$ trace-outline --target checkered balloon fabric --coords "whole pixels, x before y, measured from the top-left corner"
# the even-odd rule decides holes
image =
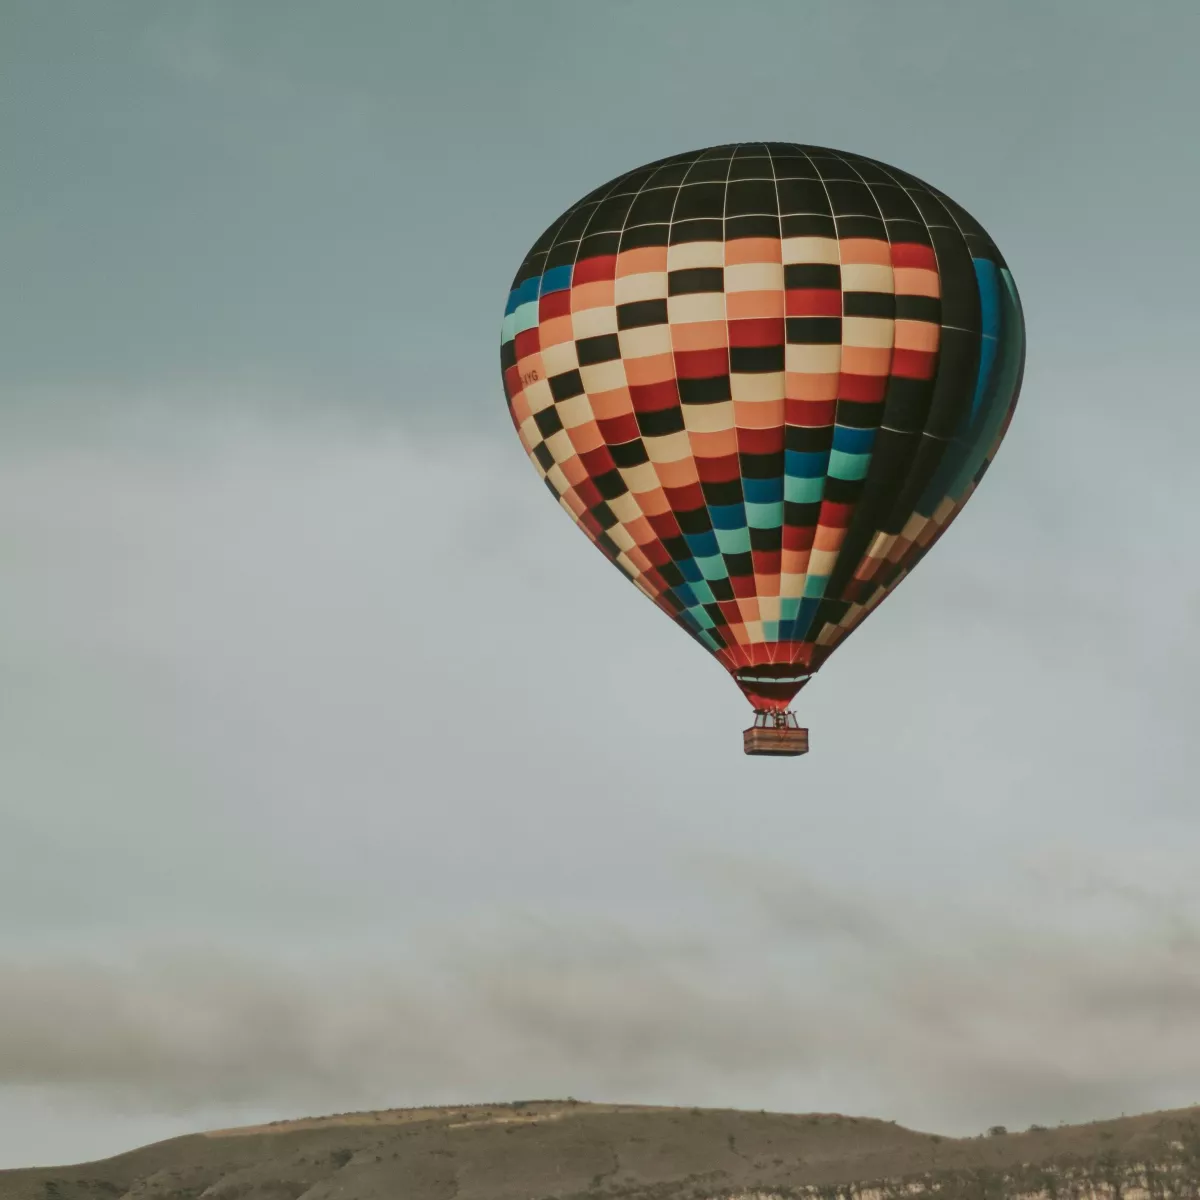
[[[1015,408],[1024,362],[1024,328],[1017,291],[1004,260],[981,226],[946,195],[906,173],[858,155],[787,143],[746,143],[680,154],[629,172],[593,192],[552,223],[528,253],[512,285],[502,325],[501,365],[510,413],[522,443],[548,489],[593,542],[640,590],[723,663],[756,709],[782,709],[843,640],[909,572],[960,511],[989,465]]]

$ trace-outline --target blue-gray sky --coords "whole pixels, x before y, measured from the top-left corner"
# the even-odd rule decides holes
[[[378,1105],[546,1095],[866,1113],[953,1133],[1191,1103],[1200,1064],[1200,913],[1195,728],[1200,709],[1195,367],[1200,9],[1191,0],[954,2],[367,3],[8,0],[0,14],[0,1166],[82,1159],[197,1127]],[[972,210],[1006,254],[1023,295],[1030,342],[1023,401],[993,470],[950,535],[800,697],[815,751],[783,764],[743,759],[744,702],[720,669],[611,569],[545,495],[510,429],[498,378],[499,321],[509,280],[529,244],[562,208],[616,173],[674,151],[736,139],[789,139],[867,153],[924,177]]]

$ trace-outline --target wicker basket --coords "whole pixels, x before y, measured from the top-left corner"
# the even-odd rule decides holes
[[[777,728],[755,726],[744,730],[744,752],[749,755],[797,756],[807,753],[809,749],[809,741],[808,730],[803,728]]]

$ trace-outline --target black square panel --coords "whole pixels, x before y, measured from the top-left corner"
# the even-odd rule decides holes
[[[644,437],[658,437],[665,436],[681,431],[685,428],[681,409],[676,406],[671,408],[636,414],[639,429]]]
[[[843,315],[847,317],[861,317],[887,319],[894,319],[896,303],[892,293],[857,291],[848,291],[843,293],[842,301],[843,307]]]
[[[593,203],[578,206],[570,213],[557,234],[555,241],[564,241],[577,240],[585,233],[598,205]]]
[[[609,453],[618,467],[630,468],[648,462],[649,458],[643,442],[640,438],[627,442],[608,446]]]
[[[723,402],[731,399],[731,388],[728,374],[714,377],[697,379],[681,378],[677,379],[681,403],[688,404],[707,404]]]
[[[668,224],[653,224],[628,227],[622,232],[619,249],[624,250],[655,246],[668,246],[670,228]]]
[[[786,215],[781,218],[782,237],[786,238],[793,237],[816,237],[835,238],[837,234],[833,217],[814,214],[804,214],[802,215]]]
[[[581,367],[596,365],[601,363],[615,360],[621,357],[618,334],[605,334],[576,340],[575,346],[577,358]]]
[[[726,506],[741,503],[743,499],[742,486],[740,480],[736,480],[713,482],[702,482],[701,486],[707,504],[711,506]]]
[[[979,333],[944,327],[942,331],[937,375],[925,424],[925,432],[936,437],[948,439],[954,435],[964,412],[971,404],[978,365],[981,338]]]
[[[920,212],[908,194],[899,185],[876,185],[871,188],[873,200],[885,219],[892,220],[900,219],[921,222]]]
[[[949,445],[947,441],[929,436],[923,436],[917,441],[916,450],[903,485],[879,527],[886,533],[899,534],[911,515],[915,506],[941,462]]]
[[[773,180],[747,180],[728,184],[726,191],[725,217],[763,214],[776,215],[778,211],[776,192],[776,186]]]
[[[981,318],[979,293],[968,247],[957,229],[936,227],[931,230],[941,278],[941,304],[942,318],[946,325],[977,331],[981,329]]]
[[[841,504],[852,504],[857,501],[862,489],[862,480],[844,480],[834,476],[827,475],[825,481],[824,498],[832,503]]]
[[[880,425],[884,411],[884,404],[880,402],[870,402],[837,400],[835,420],[837,424],[848,428],[875,429]]]
[[[784,524],[798,528],[808,528],[813,527],[818,523],[820,512],[820,502],[803,503],[784,501]]]
[[[631,302],[616,306],[618,329],[623,330],[668,324],[667,300],[663,298]]]
[[[708,241],[721,242],[724,237],[724,225],[721,217],[713,219],[698,219],[680,220],[676,218],[670,229],[670,245]]]
[[[725,223],[725,239],[730,241],[742,238],[777,238],[781,237],[780,222],[778,216],[762,215],[752,215],[748,216],[735,216],[727,217]]]
[[[928,412],[933,390],[933,381],[896,376],[892,376],[889,380],[885,394],[882,424],[901,432],[919,432],[923,430]]]
[[[580,242],[576,241],[556,242],[548,255],[545,264],[546,270],[554,267],[572,265],[578,259]]]
[[[673,562],[669,562],[657,566],[657,570],[669,587],[677,587],[684,582],[684,577],[678,566]]]
[[[831,290],[841,290],[841,275],[840,266],[835,263],[803,263],[784,265],[785,288],[789,290],[800,289]]]
[[[852,166],[839,156],[826,153],[815,152],[810,155],[811,160],[822,178],[827,181],[840,180],[855,180],[859,178]]]
[[[676,186],[684,181],[691,162],[690,158],[687,162],[670,163],[657,168],[646,187],[652,188]]]
[[[603,501],[588,510],[606,531],[618,523],[618,519],[609,506]],[[613,542],[610,546],[615,554],[619,549]]]
[[[841,317],[787,317],[785,323],[786,336],[788,344],[801,345],[840,345],[842,336]]]
[[[784,370],[785,350],[783,345],[776,346],[744,347],[731,347],[729,351],[730,372],[744,374],[780,372]]]
[[[627,195],[608,198],[599,204],[588,227],[590,233],[619,231],[624,227],[629,210],[633,202],[633,196]]]
[[[946,226],[954,225],[953,220],[943,204],[931,193],[923,188],[914,188],[909,191],[910,197],[920,212],[927,225],[931,227],[939,225]]]
[[[589,233],[581,240],[579,250],[579,261],[589,258],[614,255],[619,251],[620,237],[620,232],[607,232],[605,233]]]
[[[670,296],[723,292],[724,287],[724,271],[722,267],[684,268],[668,273],[668,292]]]
[[[834,213],[839,216],[855,216],[859,215],[879,216],[879,209],[869,188],[864,184],[856,182],[832,181],[826,184]]]
[[[887,170],[869,160],[853,154],[843,155],[859,177],[872,186],[876,184],[888,184],[893,182],[893,178]]]
[[[836,225],[839,238],[866,238],[887,241],[887,233],[885,225],[881,218],[866,216],[844,216],[836,218]]]
[[[895,319],[921,321],[936,324],[941,324],[941,301],[936,297],[920,295],[898,294],[895,297]]]
[[[787,425],[785,429],[785,450],[804,453],[816,453],[828,451],[832,448],[833,425],[814,427]]]
[[[628,489],[618,470],[612,469],[592,478],[592,482],[605,500],[614,499],[626,493]]]
[[[800,213],[817,213],[826,214],[831,211],[829,198],[824,183],[815,179],[803,180],[779,180],[777,184],[780,212],[785,214]]]
[[[929,231],[922,218],[915,221],[889,219],[885,222],[887,230],[888,240],[892,243],[912,243],[926,245],[932,245]]]
[[[678,512],[674,514],[683,533],[694,535],[710,531],[712,527],[708,512],[704,507],[691,510]]]
[[[673,212],[673,220],[679,221],[697,218],[720,218],[724,216],[725,208],[725,184],[687,184],[680,188]]]
[[[765,479],[770,479],[778,477],[780,473],[780,456],[777,452],[766,454],[739,454],[739,461],[741,473],[744,478]]]
[[[780,181],[785,180],[819,180],[819,174],[808,156],[801,154],[773,154],[773,162],[776,179]]]
[[[713,158],[699,159],[689,171],[684,182],[688,184],[704,181],[724,183],[728,176],[730,165],[730,158]]]
[[[771,158],[765,155],[753,157],[740,155],[734,158],[729,175],[730,180],[762,179],[769,180],[774,180],[774,172]]]
[[[535,423],[543,438],[548,438],[563,429],[562,422],[555,406],[552,405],[534,414]]]
[[[626,224],[630,226],[655,223],[667,223],[671,220],[678,188],[661,188],[641,192],[634,200],[629,212]]]
[[[608,198],[635,194],[639,191],[648,183],[654,172],[652,167],[644,167],[628,173],[620,178],[608,194]]]
[[[563,373],[549,377],[548,381],[553,398],[557,402],[561,402],[582,394],[585,392],[580,373],[576,368]]]

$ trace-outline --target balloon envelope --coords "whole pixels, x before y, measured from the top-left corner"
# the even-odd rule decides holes
[[[510,413],[520,439],[546,487],[594,543],[649,598],[725,666],[757,710],[782,710],[849,633],[896,587],[961,510],[990,463],[1016,405],[1024,362],[1024,327],[1017,290],[1003,258],[979,223],[943,193],[902,171],[854,154],[788,143],[746,143],[686,152],[628,172],[586,196],[551,224],[530,250],[513,281],[503,321],[501,363]]]

